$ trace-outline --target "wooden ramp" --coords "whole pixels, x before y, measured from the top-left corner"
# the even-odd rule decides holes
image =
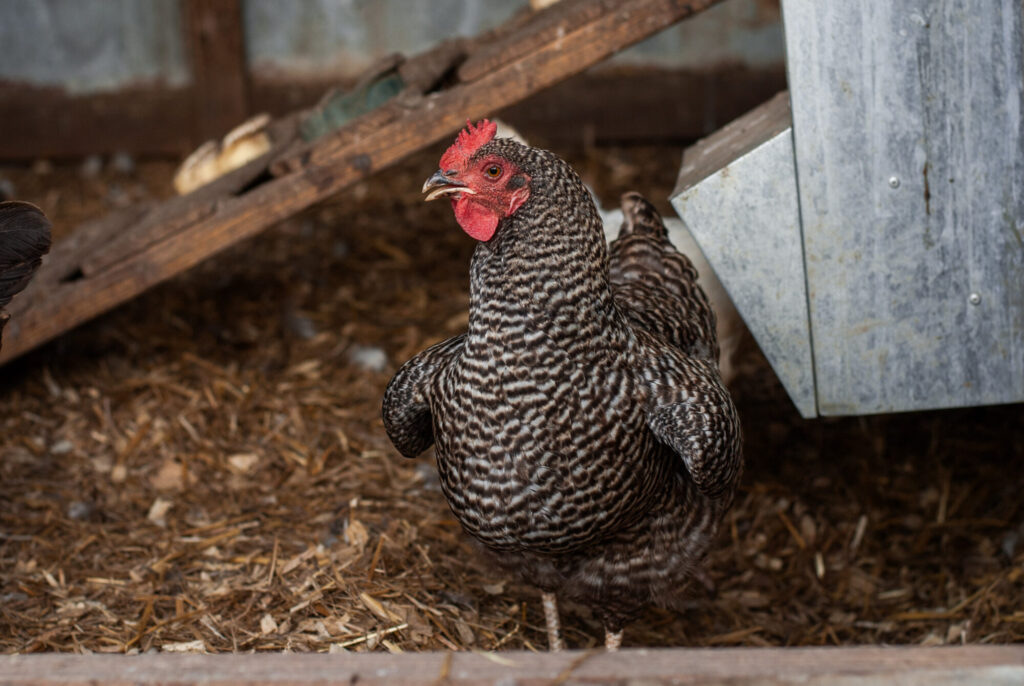
[[[468,119],[477,120],[554,84],[663,29],[710,6],[720,0],[564,0],[543,11],[519,15],[494,31],[474,38],[450,40],[410,60],[396,56],[367,75],[366,84],[397,74],[403,90],[379,107],[307,143],[311,121],[325,114],[324,108],[295,113],[272,123],[268,129],[273,145],[271,151],[188,195],[161,203],[129,208],[83,225],[56,246],[28,289],[12,302],[0,365],[131,298],[209,257],[457,131]]]

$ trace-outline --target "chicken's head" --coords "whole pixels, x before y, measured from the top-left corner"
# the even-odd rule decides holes
[[[451,200],[456,219],[465,232],[475,239],[482,241],[490,240],[502,219],[515,213],[530,196],[530,177],[514,162],[496,153],[488,153],[484,147],[495,136],[497,125],[484,119],[475,126],[467,121],[467,128],[459,133],[457,140],[448,149],[440,160],[440,169],[425,182],[423,189],[427,201],[447,196]]]

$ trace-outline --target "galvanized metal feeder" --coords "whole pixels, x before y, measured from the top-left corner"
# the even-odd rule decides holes
[[[802,415],[850,415],[1019,402],[1024,401],[1024,11],[1019,0],[929,0],[912,4],[864,0],[843,3],[812,0],[782,0],[790,90],[688,149],[671,202],[696,239]]]

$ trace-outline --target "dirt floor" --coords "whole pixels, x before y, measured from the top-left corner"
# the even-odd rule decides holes
[[[378,415],[383,388],[400,363],[425,346],[461,331],[467,320],[467,267],[472,245],[442,203],[422,204],[419,189],[440,152],[433,149],[230,251],[0,370],[0,651],[268,651],[495,649],[544,649],[546,642],[538,593],[486,567],[463,536],[439,493],[432,457],[406,461],[388,444]],[[742,414],[748,463],[739,496],[710,558],[714,595],[695,584],[685,613],[651,611],[625,631],[626,646],[999,643],[1024,640],[1024,406],[834,420],[802,421],[756,349],[749,350],[732,389]],[[0,176],[54,217],[58,238],[81,220],[137,198],[169,194],[170,162],[149,162],[117,171],[91,162],[83,166],[0,167]],[[661,200],[671,188],[681,151],[671,148],[601,149],[570,156],[608,205],[632,187]],[[585,608],[563,607],[567,643],[574,648],[598,645],[604,634]]]

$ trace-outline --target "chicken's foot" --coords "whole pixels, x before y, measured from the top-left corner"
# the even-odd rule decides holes
[[[560,634],[560,623],[556,596],[552,593],[542,592],[542,602],[544,610],[548,636],[549,648],[550,652],[559,652],[564,648]]]

